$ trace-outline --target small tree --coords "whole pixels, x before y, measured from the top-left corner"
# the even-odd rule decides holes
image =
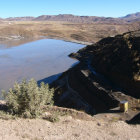
[[[31,118],[34,118],[38,116],[42,113],[42,106],[45,105],[52,105],[53,103],[53,99],[54,89],[50,89],[48,84],[41,83],[41,84],[42,85],[38,86],[36,81],[33,79],[32,79],[28,82],[25,81],[27,80],[23,80],[20,84],[16,83],[15,84],[13,88],[9,89],[9,91],[8,92],[2,91],[2,93],[6,101],[7,107],[8,105],[9,110],[12,114],[16,114],[20,116]]]

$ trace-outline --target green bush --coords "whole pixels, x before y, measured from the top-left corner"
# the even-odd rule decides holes
[[[52,105],[53,103],[53,99],[54,89],[50,89],[48,84],[41,83],[39,87],[37,83],[34,79],[32,79],[28,82],[25,81],[27,80],[23,80],[20,84],[16,83],[15,84],[13,88],[9,89],[9,91],[8,92],[2,91],[3,95],[4,99],[5,98],[7,106],[8,106],[9,110],[12,114],[16,114],[20,116],[22,116],[28,118],[34,118],[40,115],[41,115],[42,111],[42,106],[45,105]]]

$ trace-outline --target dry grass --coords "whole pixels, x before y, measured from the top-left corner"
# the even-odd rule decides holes
[[[98,24],[94,23],[90,24],[84,23],[70,23],[66,22],[50,21],[15,21],[11,22],[4,22],[0,24],[0,38],[4,37],[8,37],[14,35],[20,35],[26,38],[31,37],[45,36],[49,37],[62,39],[71,41],[78,40],[76,41],[89,42],[96,42],[102,38],[109,36],[113,36],[121,33],[128,32],[126,31],[137,29],[138,26],[139,28],[139,24],[134,26],[130,25],[131,24],[126,25],[122,24]]]

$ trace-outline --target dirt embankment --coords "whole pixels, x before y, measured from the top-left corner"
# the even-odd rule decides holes
[[[140,109],[139,96],[140,98],[139,91],[140,93],[139,72],[140,69],[139,64],[140,55],[139,48],[139,31],[127,33],[114,37],[106,38],[100,41],[93,45],[90,45],[82,49],[76,53],[69,56],[80,60],[80,63],[66,72],[54,83],[54,87],[56,88],[56,92],[55,97],[57,105],[83,110],[90,114],[113,113],[118,114],[122,120],[129,120],[138,113],[139,113]],[[129,111],[125,115],[119,111],[118,103],[123,100],[127,100],[129,103]],[[73,92],[80,96],[73,96],[73,93],[69,90],[68,86],[76,92]]]
[[[103,39],[97,43],[93,45],[88,46],[82,50],[79,51],[77,55],[81,55],[81,58],[86,56],[90,56],[91,58],[91,64],[96,70],[98,72],[102,74],[113,82],[124,91],[129,95],[139,98],[140,98],[140,93],[139,95],[140,89],[140,40],[140,31],[134,31],[136,32],[131,32],[116,36],[117,37],[111,37]]]

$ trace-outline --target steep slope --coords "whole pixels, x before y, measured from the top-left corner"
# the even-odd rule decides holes
[[[83,59],[84,57],[88,57],[90,56],[92,68],[93,66],[98,72],[102,74],[113,82],[124,91],[128,94],[132,95],[132,96],[140,98],[140,48],[140,31],[134,31],[136,32],[132,32],[126,33],[122,35],[118,35],[114,37],[110,37],[103,39],[97,43],[93,45],[88,46],[80,51],[75,55],[80,56],[79,59]]]
[[[79,110],[83,110],[88,113],[92,114],[109,112],[113,112],[120,115],[124,120],[130,119],[132,117],[140,111],[140,106],[139,102],[140,96],[140,45],[139,47],[140,41],[140,31],[133,32],[129,32],[122,35],[118,35],[114,37],[105,38],[96,43],[92,45],[89,45],[75,53],[70,54],[70,57],[78,59],[80,63],[67,71],[58,79],[51,85],[56,89],[55,96],[55,101],[56,105],[65,106],[65,107],[74,108]],[[119,106],[118,108],[119,101],[127,100],[129,103],[129,111],[125,115],[119,111]]]

